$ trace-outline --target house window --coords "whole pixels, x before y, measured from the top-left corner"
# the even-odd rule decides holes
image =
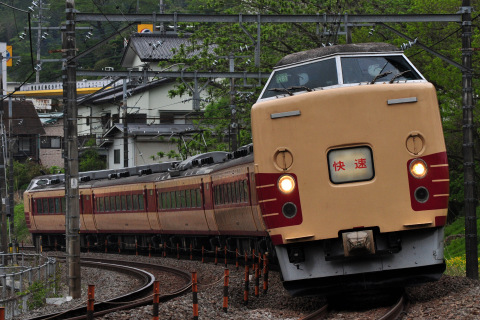
[[[53,137],[43,136],[45,137],[41,137],[41,148],[44,149],[51,149],[49,148],[56,149],[60,149],[61,147],[61,137]]]
[[[163,124],[173,124],[174,122],[174,114],[172,113],[161,112],[160,115],[160,123]]]
[[[120,149],[114,149],[114,163],[116,164],[120,164]]]
[[[30,138],[24,137],[19,137],[18,140],[18,150],[20,151],[29,152],[30,150]]]

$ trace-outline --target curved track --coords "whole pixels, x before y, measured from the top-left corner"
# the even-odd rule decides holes
[[[114,311],[133,308],[147,305],[152,303],[153,285],[155,278],[153,274],[141,269],[154,270],[173,274],[185,280],[183,284],[179,285],[179,289],[176,292],[160,296],[160,301],[166,301],[184,293],[191,288],[191,278],[190,274],[183,271],[162,266],[145,263],[132,262],[93,258],[81,258],[81,265],[87,267],[101,268],[123,273],[128,274],[142,280],[142,285],[130,293],[119,296],[112,299],[96,303],[94,307],[95,310],[94,317],[98,317]],[[82,319],[86,319],[86,305],[63,312],[31,318],[29,320],[51,319],[54,320],[66,319],[71,320]]]
[[[398,319],[401,315],[407,308],[407,300],[404,294],[399,299],[397,303],[388,310],[384,315],[376,320],[394,320]],[[328,305],[326,304],[316,311],[300,319],[301,320],[311,320],[328,319]]]

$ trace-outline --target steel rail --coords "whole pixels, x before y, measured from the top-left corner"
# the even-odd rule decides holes
[[[407,300],[405,296],[406,295],[402,295],[396,304],[386,313],[381,317],[377,320],[395,320],[406,310],[407,306]]]
[[[107,300],[101,302],[95,303],[94,308],[95,310],[94,317],[98,317],[115,311],[129,309],[147,305],[152,303],[153,284],[155,277],[150,273],[140,268],[149,268],[156,269],[175,274],[185,280],[185,284],[173,293],[160,296],[160,301],[167,301],[188,291],[191,287],[190,274],[176,269],[151,264],[135,262],[120,261],[108,259],[86,258],[81,258],[81,265],[95,267],[125,273],[131,274],[143,280],[141,287],[129,293]],[[86,319],[86,300],[84,305],[64,312],[60,312],[27,319],[30,320],[38,320],[42,319],[55,320],[75,320]]]
[[[326,318],[326,317],[328,313],[328,306],[326,303],[324,306],[317,310],[300,319],[301,320],[317,320]]]

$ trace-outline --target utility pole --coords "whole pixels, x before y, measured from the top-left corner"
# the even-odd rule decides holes
[[[43,9],[42,4],[42,0],[38,0],[38,10],[39,8],[38,15],[38,22],[37,20],[38,25],[37,32],[37,46],[36,61],[37,65],[41,65],[41,53],[42,25],[42,18],[43,20],[42,11]],[[36,83],[40,83],[40,73],[41,67],[37,67],[39,68],[36,68]]]
[[[477,240],[476,210],[477,198],[475,177],[474,142],[474,134],[473,113],[474,107],[472,81],[473,76],[472,69],[472,55],[473,51],[471,46],[472,24],[471,13],[472,9],[470,0],[463,0],[461,9],[462,11],[462,64],[465,70],[462,70],[463,104],[463,146],[464,168],[464,195],[465,217],[466,277],[473,279],[478,279],[478,263]]]
[[[7,224],[7,220],[5,207],[3,201],[5,199],[5,171],[3,149],[3,139],[0,139],[0,197],[2,201],[0,204],[1,226],[0,231],[0,236],[1,244],[0,251],[5,253],[8,252]],[[3,64],[3,54],[4,53],[0,52],[0,97],[4,97],[3,80],[4,75],[2,66]],[[3,99],[0,106],[0,137],[2,137],[4,132],[3,129]]]
[[[66,54],[65,68],[66,72],[66,87],[64,87],[64,96],[66,96],[66,122],[64,120],[65,132],[67,132],[65,153],[67,168],[65,176],[66,212],[66,237],[68,270],[68,277],[69,295],[75,299],[81,297],[80,244],[80,238],[79,233],[80,229],[79,208],[78,169],[78,138],[77,125],[78,109],[76,103],[76,68],[75,57],[76,51],[75,28],[75,0],[66,0],[66,27],[63,37],[62,48]]]
[[[123,111],[123,144],[124,150],[123,155],[124,159],[124,168],[128,168],[128,132],[127,113],[128,115],[127,108],[127,80],[125,77],[123,80],[123,107],[122,105]]]
[[[236,151],[238,147],[237,134],[237,130],[238,124],[236,115],[237,111],[235,103],[235,93],[236,95],[235,86],[235,80],[232,76],[230,79],[230,100],[231,122],[230,126],[231,138],[231,151]],[[234,73],[234,60],[235,58],[233,52],[229,57],[229,71]]]
[[[10,95],[8,103],[8,126],[9,130],[8,135],[8,156],[9,162],[8,167],[9,165],[8,178],[8,213],[10,217],[10,231],[13,254],[16,252],[16,238],[14,235],[14,189],[13,161],[13,152],[12,119],[12,98]]]

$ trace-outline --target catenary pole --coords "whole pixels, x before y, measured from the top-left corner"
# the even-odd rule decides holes
[[[477,240],[476,209],[477,204],[475,174],[474,151],[474,139],[473,108],[474,110],[472,80],[473,76],[472,71],[472,55],[473,51],[471,46],[472,30],[472,26],[471,13],[472,9],[470,0],[462,0],[462,64],[465,68],[462,72],[462,86],[463,90],[462,94],[463,106],[463,146],[464,168],[464,195],[465,217],[466,277],[473,279],[478,279],[478,263]]]
[[[67,59],[65,63],[66,73],[66,95],[66,121],[64,121],[65,131],[67,133],[65,146],[66,146],[65,154],[67,167],[65,178],[66,210],[66,234],[67,250],[69,295],[76,299],[81,297],[80,247],[80,238],[79,233],[80,229],[79,208],[78,171],[78,139],[77,124],[78,110],[76,102],[76,64],[74,58],[76,53],[75,28],[75,0],[66,0],[66,26],[63,38],[62,48],[66,54]]]
[[[123,154],[124,161],[123,162],[124,168],[127,168],[129,164],[128,157],[128,124],[127,119],[128,115],[127,102],[128,99],[127,94],[127,79],[123,78],[123,103],[122,107],[123,111]]]
[[[13,115],[12,106],[12,98],[10,95],[8,102],[8,155],[8,165],[9,169],[8,174],[8,213],[10,217],[10,231],[13,254],[14,252],[15,254],[16,240],[14,229],[14,175],[13,170],[14,166],[13,161],[13,143],[12,126],[12,119]]]
[[[0,107],[0,170],[0,200],[5,199],[5,177],[4,172],[5,168],[4,165],[3,144],[3,140],[1,138],[4,133],[3,128],[3,100],[2,98]],[[0,251],[6,253],[8,250],[7,227],[7,220],[5,207],[2,200],[0,203],[1,229],[0,227],[0,238],[1,244]],[[2,69],[3,54],[0,51],[0,97],[4,98],[3,97],[3,77],[4,75]]]

